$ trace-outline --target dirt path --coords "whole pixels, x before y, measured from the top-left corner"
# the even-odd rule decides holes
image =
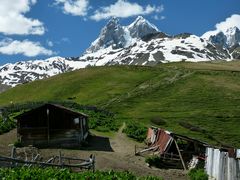
[[[10,155],[11,150],[13,145],[17,140],[17,136],[16,129],[12,130],[9,132],[2,135],[0,135],[0,155],[8,155],[6,156]]]
[[[132,141],[128,138],[127,138],[126,134],[123,133],[123,129],[127,126],[126,125],[124,122],[123,124],[118,131],[115,136],[111,139],[110,140],[111,147],[113,148],[114,152],[119,153],[117,154],[125,156],[128,155],[132,155],[134,152],[134,146],[138,144],[139,145],[141,144],[134,141]]]
[[[123,124],[115,135],[115,136],[109,139],[111,147],[113,150],[113,152],[97,154],[96,156],[98,160],[97,164],[97,168],[100,169],[110,169],[112,168],[118,170],[127,170],[132,172],[138,175],[143,176],[151,175],[156,176],[160,176],[164,178],[166,180],[183,180],[187,179],[185,173],[181,170],[171,170],[173,169],[166,170],[148,167],[146,163],[145,162],[145,158],[139,156],[135,156],[134,154],[135,149],[135,145],[139,146],[143,146],[143,144],[139,143],[136,142],[129,138],[123,133],[123,129],[127,126],[124,122]]]
[[[181,170],[174,170],[170,169],[168,170],[153,168],[147,166],[143,157],[137,156],[134,155],[134,145],[142,145],[130,139],[122,132],[126,125],[124,123],[119,130],[113,137],[95,136],[90,140],[90,148],[83,150],[79,150],[61,149],[62,154],[66,156],[84,158],[88,158],[93,153],[96,157],[96,170],[107,170],[114,169],[112,170],[122,171],[126,170],[131,172],[139,176],[145,176],[149,175],[162,177],[166,180],[186,180],[187,178],[185,173]],[[0,155],[9,155],[11,148],[10,144],[14,143],[16,140],[16,130],[13,130],[8,133],[0,135]],[[48,158],[58,154],[60,149],[41,149],[40,154],[47,159]]]

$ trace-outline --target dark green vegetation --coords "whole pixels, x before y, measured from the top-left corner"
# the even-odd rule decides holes
[[[162,165],[163,167],[161,159],[158,155],[154,155],[152,156],[146,157],[145,162],[149,164],[150,168],[152,166],[154,166],[158,168],[163,168]]]
[[[193,169],[189,171],[188,175],[190,178],[190,180],[208,180],[208,176],[205,172],[204,169]]]
[[[6,133],[7,132],[12,129],[16,127],[16,124],[13,117],[16,115],[14,114],[10,114],[9,116],[3,117],[5,116],[0,116],[0,134]]]
[[[80,105],[76,103],[68,101],[51,101],[46,103],[49,103],[58,104],[76,111],[82,112],[88,115],[89,119],[89,127],[90,129],[94,129],[101,132],[116,131],[117,131],[120,125],[118,121],[115,120],[114,115],[113,113],[103,110],[97,108],[92,106],[86,106]],[[12,129],[16,127],[16,123],[14,119],[14,117],[24,112],[37,107],[42,106],[42,105],[47,102],[27,102],[29,103],[16,104],[12,104],[8,106],[5,107],[2,111],[2,116],[0,116],[0,134],[7,132]]]
[[[182,169],[183,167],[180,161],[177,161],[168,159],[166,160],[165,158],[158,155],[150,155],[146,157],[145,156],[145,161],[149,166],[150,167],[154,167],[164,169]]]
[[[71,179],[78,180],[109,180],[113,180],[111,179],[118,180],[124,179],[139,180],[163,180],[161,179],[163,178],[147,176],[149,177],[137,177],[131,173],[129,172],[104,171],[96,171],[95,173],[88,171],[90,172],[74,173],[67,169],[60,169],[48,168],[44,169],[40,168],[16,168],[12,169],[0,169],[0,179],[10,180],[14,179],[23,180],[29,179],[34,180],[42,179],[69,180],[73,180]]]
[[[127,124],[127,125],[123,132],[127,134],[127,136],[132,138],[140,142],[143,142],[146,138],[147,128],[143,125],[141,123],[137,123],[134,121],[129,121]]]
[[[96,106],[101,109],[105,109],[115,114],[115,121],[121,124],[125,121],[127,125],[133,122],[147,126],[153,125],[162,127],[174,132],[185,135],[215,144],[226,144],[240,147],[239,137],[240,133],[239,129],[240,121],[240,62],[197,63],[177,63],[163,64],[153,67],[127,66],[96,67],[84,69],[60,75],[39,81],[18,86],[0,94],[0,105],[8,105],[11,101],[14,103],[22,103],[32,101],[52,101],[56,100],[63,101],[69,100],[84,105]],[[104,127],[99,129],[105,131]]]

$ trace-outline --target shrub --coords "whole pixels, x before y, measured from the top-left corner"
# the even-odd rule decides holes
[[[57,180],[66,179],[72,180],[70,179],[78,179],[105,180],[110,180],[114,179],[118,180],[125,179],[138,180],[136,179],[149,180],[162,180],[162,178],[158,177],[154,177],[150,176],[144,177],[139,178],[127,171],[120,172],[112,171],[113,170],[107,171],[100,171],[92,172],[88,171],[79,173],[74,173],[67,169],[46,168],[13,168],[15,169],[3,168],[5,169],[0,169],[0,179],[31,179],[35,180],[40,179],[53,179]]]
[[[189,171],[188,175],[190,178],[190,180],[208,180],[208,176],[205,172],[204,169],[193,169]]]
[[[14,122],[13,118],[9,117],[6,117],[3,121],[3,118],[0,119],[0,134],[6,133],[7,132],[16,127],[16,123]]]
[[[16,141],[14,144],[15,147],[23,147],[22,143],[20,141]]]
[[[147,128],[142,125],[135,122],[128,122],[126,127],[123,132],[127,134],[127,136],[136,140],[140,142],[143,142],[145,140],[147,131]]]
[[[161,168],[161,158],[159,156],[156,155],[152,156],[146,157],[145,162],[149,164],[149,166],[153,166],[159,168]]]
[[[89,116],[89,128],[91,129],[95,129],[95,130],[103,132],[116,131],[119,129],[120,123],[116,121],[116,120],[113,115],[105,113],[105,112],[98,111],[84,110],[82,111]]]

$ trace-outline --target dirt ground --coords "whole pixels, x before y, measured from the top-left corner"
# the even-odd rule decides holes
[[[65,149],[61,149],[61,153],[65,156],[76,157],[87,159],[90,155],[90,154],[94,154],[96,158],[96,170],[109,170],[111,169],[121,171],[127,170],[139,176],[145,176],[149,175],[162,177],[166,180],[186,180],[187,178],[186,172],[182,170],[170,169],[162,169],[152,168],[148,167],[145,162],[143,157],[137,156],[134,155],[135,145],[142,146],[142,145],[128,138],[122,131],[126,124],[124,124],[114,136],[108,137],[100,136],[96,134],[91,137],[89,142],[89,146],[85,149],[77,150]],[[10,132],[0,136],[0,155],[10,155],[12,143],[16,141],[16,130],[9,131]],[[54,156],[59,154],[59,149],[41,149],[40,154],[46,158]]]

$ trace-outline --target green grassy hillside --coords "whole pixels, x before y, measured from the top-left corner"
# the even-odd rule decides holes
[[[240,124],[240,63],[236,61],[232,62],[202,63],[176,63],[164,64],[154,67],[126,66],[98,67],[93,67],[55,76],[47,79],[18,86],[0,94],[0,105],[6,105],[11,102],[16,103],[20,103],[32,101],[69,100],[85,105],[94,105],[111,111],[116,113],[116,120],[127,122],[132,121],[146,125],[158,125],[171,131],[213,143],[221,143],[240,147],[240,142],[239,140],[240,132],[239,128]]]

